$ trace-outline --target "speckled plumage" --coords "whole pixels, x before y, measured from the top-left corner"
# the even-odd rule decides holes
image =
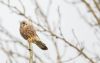
[[[24,39],[28,40],[28,42],[34,43],[39,47],[44,50],[47,50],[48,49],[45,44],[41,42],[41,41],[36,33],[35,29],[34,28],[34,27],[30,21],[22,21],[20,24],[20,33],[23,37]]]

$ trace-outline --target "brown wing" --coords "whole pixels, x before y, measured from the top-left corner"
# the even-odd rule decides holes
[[[28,40],[27,39],[31,37],[37,36],[36,32],[32,25],[27,25],[25,26],[21,28],[20,27],[20,31],[21,35],[25,38],[24,39]]]
[[[28,35],[27,37],[25,29],[26,28],[22,27],[20,29],[20,34],[21,34],[23,38],[27,40],[28,39]]]

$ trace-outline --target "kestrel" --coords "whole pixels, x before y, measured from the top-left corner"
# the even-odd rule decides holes
[[[36,33],[36,29],[35,31],[33,24],[32,26],[32,22],[28,21],[24,21],[26,20],[20,22],[20,32],[24,39],[25,39],[29,42],[31,43],[35,43],[37,46],[43,50],[47,50],[48,48],[46,46],[40,39]]]

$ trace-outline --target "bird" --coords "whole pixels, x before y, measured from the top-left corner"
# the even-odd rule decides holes
[[[28,41],[29,43],[33,43],[37,45],[40,49],[44,50],[48,50],[47,46],[42,42],[36,32],[35,28],[32,23],[31,21],[24,20],[20,22],[20,33],[24,39]]]

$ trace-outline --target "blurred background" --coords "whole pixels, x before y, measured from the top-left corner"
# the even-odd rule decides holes
[[[100,63],[100,0],[0,0],[0,63],[28,63],[29,61],[29,56],[28,43],[25,39],[24,40],[20,34],[19,30],[20,24],[21,21],[24,20],[32,21],[32,22],[36,29],[37,33],[42,41],[47,45],[48,49],[49,50],[44,51],[39,48],[34,44],[32,44],[33,48],[33,63]]]

